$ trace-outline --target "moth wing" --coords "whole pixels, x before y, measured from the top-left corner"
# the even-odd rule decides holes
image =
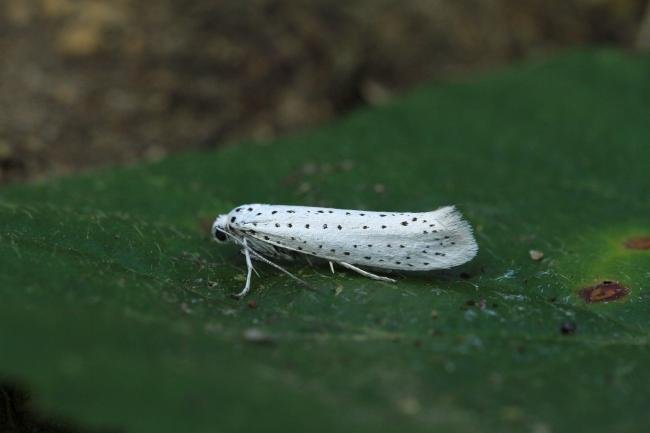
[[[251,210],[246,218],[238,221],[237,226],[246,235],[261,243],[268,244],[268,248],[283,248],[297,253],[308,254],[328,260],[378,268],[408,270],[422,270],[445,269],[465,263],[475,256],[478,248],[470,226],[453,206],[444,207],[434,211],[421,213],[396,213],[263,205],[251,205]]]
[[[415,242],[413,246],[420,246],[424,248],[414,248],[414,256],[429,264],[424,266],[426,270],[437,269],[445,269],[457,266],[467,262],[476,256],[478,248],[471,226],[454,206],[448,206],[424,214],[431,220],[436,221],[437,227],[422,237],[420,242]],[[424,259],[432,259],[427,261]]]
[[[379,218],[379,231],[375,223],[373,231],[364,238],[367,243],[361,243],[359,251],[363,254],[356,254],[349,263],[389,269],[420,271],[451,268],[469,261],[476,255],[478,248],[470,226],[455,207],[447,206],[431,212],[390,214]]]

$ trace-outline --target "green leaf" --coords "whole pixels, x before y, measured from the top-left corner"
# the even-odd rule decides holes
[[[650,422],[647,406],[650,352],[650,251],[639,247],[650,234],[650,59],[611,51],[569,53],[550,62],[525,64],[475,81],[430,85],[382,108],[359,111],[325,128],[269,143],[249,143],[214,152],[174,156],[157,163],[2,189],[0,205],[0,371],[7,381],[26,385],[42,412],[86,426],[137,432],[291,431],[536,432],[586,431],[620,432],[643,431]],[[317,289],[310,292],[274,269],[259,264],[251,295],[241,302],[228,297],[242,287],[245,264],[236,247],[213,244],[207,231],[215,215],[245,202],[288,203],[379,210],[422,211],[456,203],[475,228],[481,252],[469,265],[447,271],[401,276],[397,285],[372,281],[343,270],[332,276],[326,267],[292,263],[286,266]],[[606,288],[589,296],[610,302],[585,302],[579,291],[607,280],[619,283],[629,291],[616,300]],[[543,251],[543,260],[531,260],[529,249]]]

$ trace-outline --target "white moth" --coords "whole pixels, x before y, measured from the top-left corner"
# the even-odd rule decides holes
[[[329,261],[333,272],[333,262],[367,277],[383,281],[396,282],[390,278],[379,276],[362,269],[358,266],[387,270],[424,271],[449,268],[460,265],[472,259],[479,250],[469,224],[452,205],[428,212],[414,213],[381,212],[313,207],[258,204],[250,204],[237,207],[227,214],[219,215],[213,223],[212,234],[217,241],[223,242],[230,240],[241,246],[248,267],[246,283],[243,289],[236,297],[242,297],[249,291],[253,268],[251,258],[265,262],[296,278],[287,271],[270,261],[268,257],[290,259],[299,254],[315,257]]]

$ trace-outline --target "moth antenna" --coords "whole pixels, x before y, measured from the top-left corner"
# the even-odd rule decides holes
[[[226,231],[221,230],[222,233],[231,238],[235,243],[239,245],[243,245],[243,241],[241,239],[234,235]]]

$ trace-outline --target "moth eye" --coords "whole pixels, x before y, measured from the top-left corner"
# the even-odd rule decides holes
[[[217,241],[224,242],[227,240],[227,237],[225,233],[221,230],[217,228],[215,228],[214,233],[213,232],[214,237]]]

